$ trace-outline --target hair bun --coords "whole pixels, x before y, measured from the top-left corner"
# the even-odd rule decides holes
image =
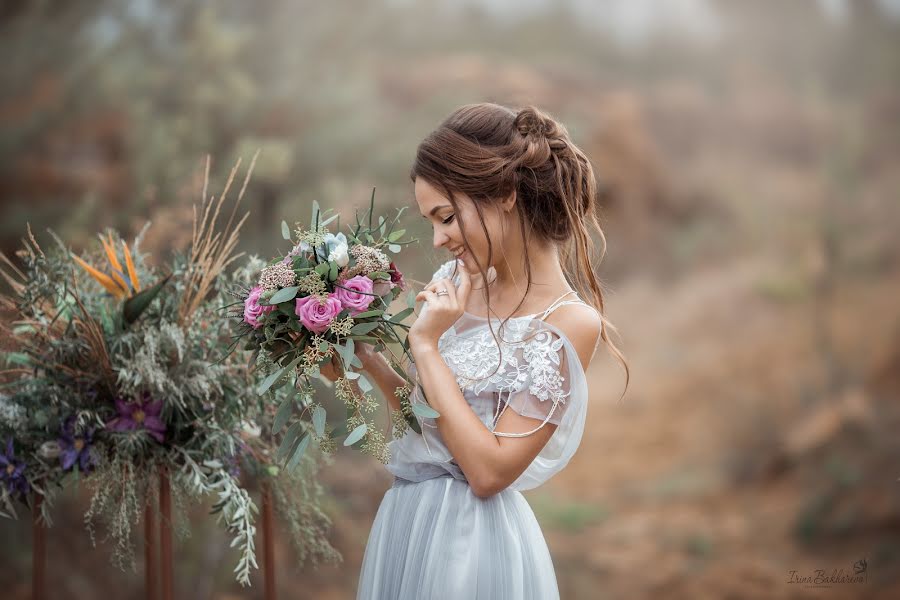
[[[554,131],[555,127],[553,122],[533,107],[528,107],[521,110],[517,115],[515,120],[515,124],[521,135],[526,136],[531,135],[535,137],[546,137]]]

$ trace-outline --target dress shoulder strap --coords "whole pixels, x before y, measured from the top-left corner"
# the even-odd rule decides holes
[[[598,310],[589,304],[579,299],[571,299],[560,302],[564,297],[570,294],[577,294],[577,291],[571,290],[559,298],[538,317],[539,320],[543,320],[551,314],[555,310],[561,306],[569,304],[582,304],[592,309],[600,316],[601,316]]]

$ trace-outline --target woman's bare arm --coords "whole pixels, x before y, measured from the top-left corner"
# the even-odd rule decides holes
[[[392,367],[386,358],[381,354],[369,351],[367,352],[360,352],[359,357],[363,364],[363,370],[371,377],[387,399],[390,406],[393,410],[401,410],[400,401],[395,392],[396,388],[404,386],[407,383]]]

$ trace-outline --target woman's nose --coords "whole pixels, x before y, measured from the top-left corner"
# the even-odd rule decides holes
[[[439,249],[444,246],[447,240],[448,240],[448,236],[436,230],[433,237],[433,245],[435,249]]]

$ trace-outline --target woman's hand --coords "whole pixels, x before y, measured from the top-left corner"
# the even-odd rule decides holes
[[[408,337],[411,344],[421,344],[436,345],[439,337],[463,315],[471,288],[471,277],[464,264],[459,261],[460,285],[456,287],[451,279],[447,278],[438,279],[430,283],[416,297],[416,301],[422,300],[428,303],[428,310],[419,316],[409,331]],[[447,294],[436,294],[442,290],[447,290]]]
[[[379,354],[374,352],[374,345],[364,342],[356,341],[354,345],[355,349],[355,354],[360,360],[363,366],[363,370],[370,371],[370,365],[381,358]]]
[[[331,356],[331,360],[320,367],[320,373],[330,381],[333,383],[339,378],[344,376],[343,366],[341,360],[335,351]]]

